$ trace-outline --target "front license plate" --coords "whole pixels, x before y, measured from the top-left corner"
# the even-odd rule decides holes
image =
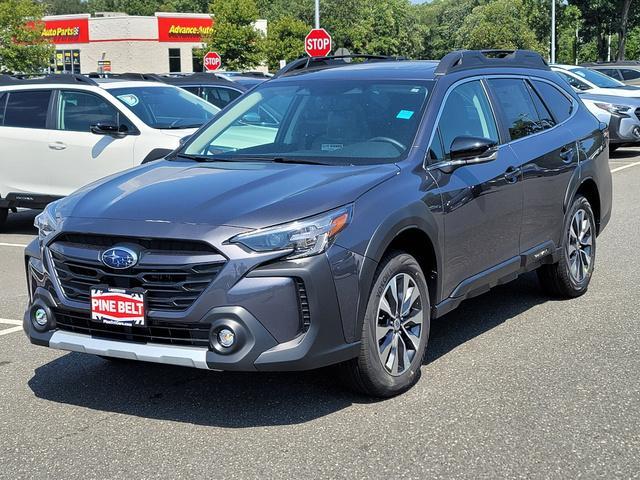
[[[130,326],[145,326],[145,303],[144,292],[140,290],[132,290],[104,287],[91,287],[91,320],[107,324]]]

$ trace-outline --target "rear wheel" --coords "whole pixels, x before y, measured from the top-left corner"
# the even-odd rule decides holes
[[[569,298],[580,296],[586,292],[594,269],[596,250],[596,227],[595,218],[590,204],[584,196],[578,195],[574,200],[565,220],[563,239],[559,262],[555,264],[542,266],[538,270],[538,276],[542,286],[547,292],[553,295]]]
[[[425,354],[430,324],[430,307],[427,284],[423,273],[416,259],[405,252],[395,252],[385,257],[378,268],[368,303],[363,326],[360,355],[343,366],[346,379],[351,387],[368,395],[380,397],[390,397],[403,392],[415,384],[420,376],[420,370]]]

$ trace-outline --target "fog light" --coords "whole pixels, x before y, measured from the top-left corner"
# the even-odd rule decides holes
[[[235,336],[234,332],[226,328],[222,328],[218,333],[218,340],[221,346],[228,348],[234,344],[235,340]]]
[[[46,326],[48,322],[48,318],[47,313],[45,309],[39,307],[34,310],[33,315],[33,319],[36,324],[42,327]]]

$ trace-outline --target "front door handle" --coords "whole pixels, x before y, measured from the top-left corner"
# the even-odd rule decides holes
[[[521,170],[519,167],[510,166],[505,172],[504,177],[507,182],[512,184],[517,182],[519,179],[520,174]]]
[[[560,151],[559,155],[563,162],[566,163],[570,163],[573,159],[574,149],[575,148],[571,147],[566,146],[568,147],[563,147]]]
[[[49,143],[49,148],[53,150],[63,150],[67,148],[66,144],[58,141],[56,142]]]

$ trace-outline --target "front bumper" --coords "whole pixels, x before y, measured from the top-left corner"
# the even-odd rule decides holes
[[[640,143],[640,120],[633,113],[629,116],[621,117],[617,115],[611,115],[609,122],[609,126],[610,144],[620,146],[631,146]]]
[[[258,258],[243,259],[241,252],[228,250],[223,253],[230,259],[221,272],[190,308],[183,312],[148,312],[149,333],[144,335],[135,327],[123,327],[115,339],[113,332],[104,332],[89,320],[89,306],[68,299],[61,288],[44,251],[35,240],[27,249],[26,254],[30,301],[24,317],[24,330],[33,344],[64,350],[136,360],[216,370],[257,371],[306,370],[341,362],[357,356],[360,342],[348,341],[344,333],[356,319],[349,319],[345,328],[343,317],[352,315],[353,286],[357,284],[358,268],[363,264],[353,253],[334,245],[325,255],[293,261]],[[197,326],[199,332],[214,338],[221,326],[231,326],[239,340],[231,349],[218,349],[214,342],[201,341],[191,344],[157,333],[158,328],[169,332],[183,326]],[[36,328],[31,318],[34,305],[45,305],[53,318],[44,332]],[[307,313],[311,320],[303,330],[297,284],[304,284]]]

